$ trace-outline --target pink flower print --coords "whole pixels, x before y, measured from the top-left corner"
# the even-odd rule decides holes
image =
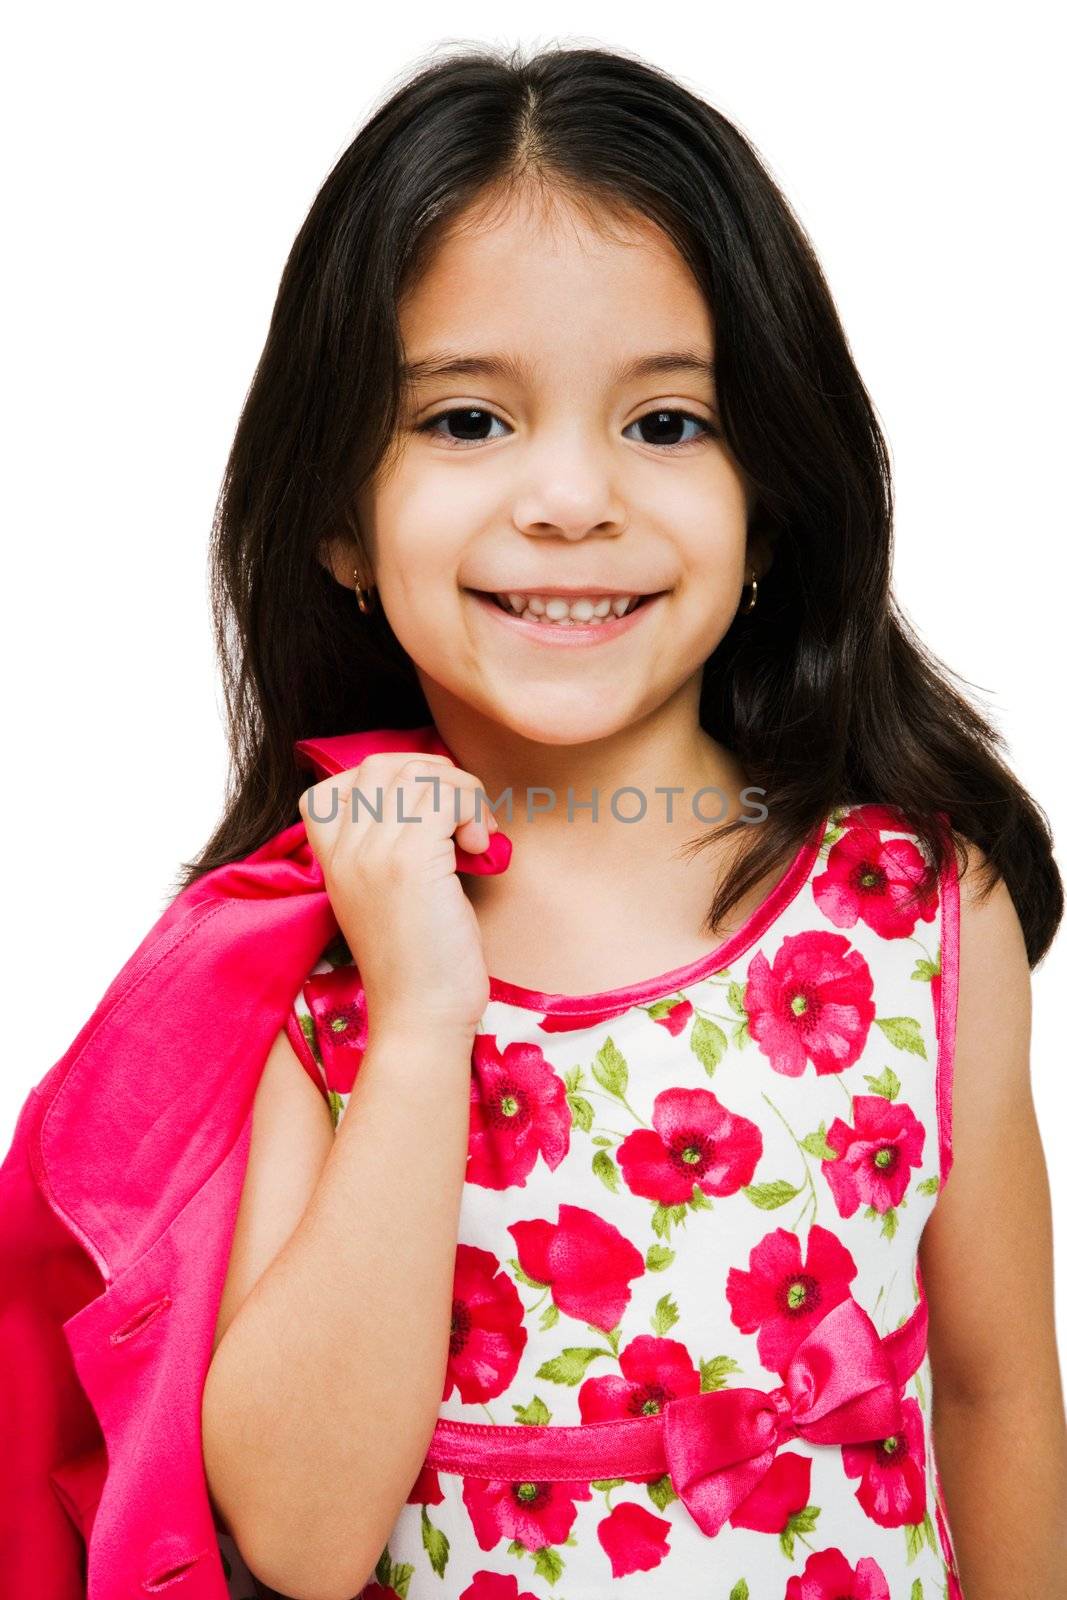
[[[728,1518],[731,1525],[766,1533],[779,1534],[785,1531],[791,1518],[808,1506],[810,1491],[811,1459],[791,1451],[781,1451],[775,1458],[770,1468],[754,1489]]]
[[[591,1499],[592,1493],[589,1484],[550,1482],[509,1482],[464,1477],[462,1494],[479,1546],[484,1550],[492,1549],[501,1539],[516,1540],[527,1549],[534,1551],[566,1541],[577,1513],[575,1501]]]
[[[538,1024],[543,1031],[551,1033],[572,1031],[590,1028],[624,1014],[631,1008],[627,1005],[604,1011],[592,1011],[585,1013],[559,1014],[546,1014]]]
[[[304,997],[316,1026],[316,1033],[328,1088],[342,1095],[350,1093],[368,1042],[368,1022],[365,995],[358,969],[350,963],[327,972],[309,977],[303,987]]]
[[[751,1180],[763,1150],[762,1132],[755,1123],[726,1109],[711,1090],[675,1088],[661,1091],[655,1098],[652,1116],[654,1130],[636,1129],[623,1140],[616,1153],[627,1186],[633,1194],[667,1205],[683,1204],[691,1198],[695,1183],[707,1195],[724,1196],[734,1194]]]
[[[480,1570],[473,1575],[472,1581],[459,1597],[459,1600],[537,1600],[529,1591],[519,1592],[518,1581],[514,1575],[495,1574],[485,1570]]]
[[[507,1226],[516,1243],[519,1262],[524,1272],[536,1282],[550,1285],[557,1309],[607,1332],[616,1327],[630,1298],[629,1282],[645,1271],[644,1257],[617,1228],[587,1209],[564,1203],[559,1206],[559,1221],[555,1225],[544,1219],[517,1222]]]
[[[435,1505],[440,1504],[444,1498],[438,1471],[424,1463],[407,1497],[407,1504]]]
[[[749,964],[744,1000],[751,1035],[776,1071],[794,1077],[801,1075],[810,1059],[819,1075],[841,1071],[852,1065],[861,1054],[875,1013],[872,976],[865,958],[841,935],[819,931],[784,936],[772,968],[761,950]]]
[[[700,1374],[684,1345],[677,1341],[651,1335],[638,1335],[622,1350],[619,1357],[621,1375],[612,1374],[586,1379],[579,1390],[578,1401],[582,1423],[615,1420],[632,1416],[658,1413],[675,1397],[700,1393]]]
[[[647,1009],[651,1019],[664,1027],[673,1036],[679,1035],[693,1016],[693,1006],[689,1000],[682,998],[669,998],[656,1002]]]
[[[564,1081],[554,1072],[537,1045],[519,1042],[508,1044],[501,1054],[494,1036],[483,1033],[474,1037],[470,1094],[470,1127],[466,1182],[499,1191],[513,1186],[523,1186],[540,1153],[551,1170],[557,1168],[569,1150],[572,1119]]]
[[[624,1502],[615,1506],[609,1515],[600,1522],[597,1530],[598,1538],[610,1561],[613,1578],[619,1578],[637,1571],[651,1570],[659,1565],[669,1551],[668,1536],[671,1526],[668,1520],[658,1517],[636,1502]]]
[[[925,869],[925,859],[912,840],[903,838],[882,839],[875,828],[859,825],[854,820],[829,851],[825,871],[813,879],[812,892],[817,906],[837,927],[852,928],[860,918],[884,939],[912,936],[919,917],[928,922],[937,914],[937,890],[930,889],[917,901],[910,898]]]
[[[854,1570],[841,1550],[837,1547],[813,1553],[808,1559],[802,1574],[790,1577],[786,1584],[785,1600],[891,1600],[890,1590],[883,1571],[873,1557],[861,1557]]]
[[[746,1334],[758,1331],[757,1348],[762,1365],[782,1375],[797,1345],[836,1305],[849,1298],[849,1285],[858,1272],[854,1259],[844,1244],[832,1233],[818,1224],[812,1224],[807,1239],[807,1263],[802,1262],[798,1236],[779,1227],[768,1234],[750,1250],[749,1272],[733,1267],[728,1272],[726,1289],[733,1323]]]
[[[522,1303],[514,1284],[491,1253],[480,1248],[460,1243],[456,1251],[450,1340],[443,1399],[447,1399],[457,1387],[464,1403],[482,1403],[502,1393],[512,1382],[527,1340]]]
[[[911,831],[911,824],[900,810],[891,806],[875,803],[870,803],[851,807],[840,822],[843,829],[858,828],[874,832],[906,833]]]
[[[902,1400],[902,1419],[900,1429],[888,1439],[841,1446],[843,1470],[847,1476],[860,1478],[855,1497],[868,1516],[882,1527],[893,1528],[922,1522],[927,1506],[924,1427],[919,1406],[915,1399],[905,1396]]]
[[[822,1170],[830,1186],[840,1215],[850,1218],[862,1202],[882,1214],[899,1204],[907,1188],[913,1168],[920,1165],[926,1136],[925,1128],[906,1104],[890,1101],[878,1095],[855,1095],[852,1104],[854,1127],[836,1117],[826,1135],[826,1142],[838,1153],[836,1159],[823,1159]]]

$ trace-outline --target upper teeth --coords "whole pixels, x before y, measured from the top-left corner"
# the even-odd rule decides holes
[[[634,606],[639,596],[624,596],[612,597],[591,595],[568,599],[560,596],[525,595],[514,592],[496,595],[496,599],[525,620],[568,625],[577,622],[599,624],[611,613],[619,618]]]

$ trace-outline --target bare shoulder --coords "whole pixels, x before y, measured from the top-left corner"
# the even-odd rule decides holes
[[[1020,919],[1005,881],[993,878],[983,851],[968,842],[968,859],[959,881],[958,999],[954,1043],[941,1067],[950,1079],[952,1162],[920,1240],[921,1267],[930,1307],[930,1351],[935,1381],[944,1392],[972,1399],[981,1397],[997,1385],[1009,1307],[1016,1360],[1048,1391],[1055,1391],[1051,1218],[1048,1178],[1031,1089],[1031,977]],[[990,1317],[986,1285],[997,1284],[997,1302],[1005,1314]]]
[[[328,1104],[300,1062],[283,1028],[277,1035],[267,1057],[254,1100],[250,1148],[215,1332],[213,1352],[246,1298],[292,1234],[304,1214],[333,1145],[334,1129]]]

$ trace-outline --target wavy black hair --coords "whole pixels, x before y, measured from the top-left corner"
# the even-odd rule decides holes
[[[294,759],[293,741],[381,726],[413,727],[433,720],[413,668],[378,606],[366,617],[318,558],[325,539],[346,532],[369,570],[352,514],[357,494],[387,455],[403,402],[397,304],[442,234],[472,202],[533,183],[601,213],[640,213],[665,230],[708,300],[715,328],[717,401],[725,439],[759,495],[755,512],[775,549],[754,610],[739,613],[704,668],[700,724],[739,758],[750,780],[773,796],[770,814],[724,877],[706,919],[711,931],[751,887],[792,858],[811,829],[837,806],[872,801],[897,808],[923,841],[929,870],[920,893],[950,858],[966,871],[971,841],[988,857],[980,893],[1004,877],[1021,921],[1031,967],[1047,952],[1063,913],[1063,891],[1047,819],[1005,762],[1003,737],[916,636],[890,590],[893,504],[889,452],[810,241],[750,142],[732,122],[677,79],[629,54],[602,48],[513,49],[439,46],[394,84],[334,165],[314,200],[285,264],[264,348],[243,406],[218,499],[211,542],[212,609],[226,704],[232,768],[222,817],[200,854],[181,868],[178,890],[293,824],[309,775]]]

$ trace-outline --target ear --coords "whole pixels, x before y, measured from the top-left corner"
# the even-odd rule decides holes
[[[349,536],[338,534],[324,538],[317,549],[317,558],[322,566],[332,575],[339,584],[350,589],[355,588],[355,576],[358,569],[365,587],[367,586],[366,567],[359,544]]]
[[[757,518],[754,525],[750,526],[746,549],[746,575],[754,570],[757,579],[762,579],[772,564],[777,537],[777,530],[762,522]]]

